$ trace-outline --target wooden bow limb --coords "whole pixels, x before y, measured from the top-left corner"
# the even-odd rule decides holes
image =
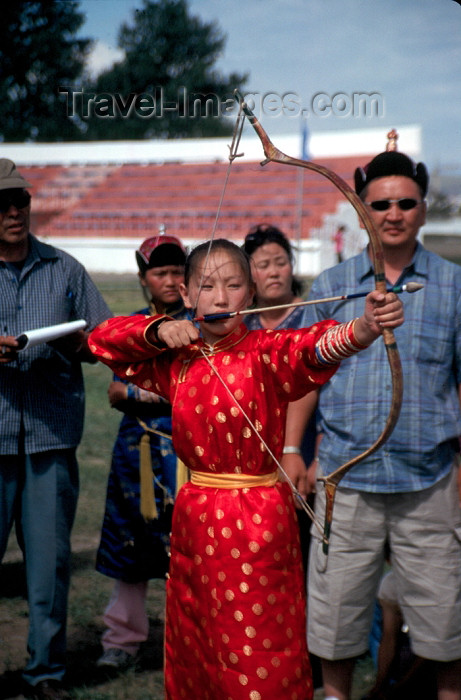
[[[373,262],[375,288],[382,293],[386,293],[386,283],[384,269],[384,257],[382,245],[376,228],[367,208],[352,188],[337,174],[325,167],[310,161],[306,161],[286,155],[273,145],[259,121],[245,103],[237,89],[234,94],[246,116],[260,138],[266,158],[261,165],[273,162],[300,167],[316,172],[325,177],[342,193],[355,209],[363,224],[368,234]],[[355,465],[376,451],[388,439],[394,428],[400,413],[403,391],[403,381],[400,357],[394,335],[393,330],[389,328],[383,328],[382,334],[391,371],[392,383],[392,395],[390,411],[385,425],[382,432],[374,443],[365,451],[350,460],[330,474],[319,478],[325,485],[326,501],[323,548],[324,553],[328,555],[328,550],[333,514],[334,500],[337,486],[345,474]]]

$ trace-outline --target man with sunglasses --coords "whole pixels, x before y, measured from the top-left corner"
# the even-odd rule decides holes
[[[314,528],[308,583],[308,635],[310,651],[321,658],[326,698],[349,700],[355,660],[367,650],[377,589],[384,564],[385,544],[388,540],[403,615],[409,626],[414,654],[436,662],[439,700],[461,700],[461,512],[457,487],[457,457],[461,427],[459,388],[461,380],[461,268],[426,250],[417,239],[420,227],[425,223],[428,176],[424,163],[416,164],[402,152],[386,151],[355,172],[355,190],[368,208],[383,244],[385,275],[389,286],[413,281],[425,285],[416,295],[402,295],[406,321],[395,333],[403,367],[404,389],[402,412],[392,435],[380,449],[351,469],[337,488],[328,557],[324,554],[318,532]],[[376,343],[362,354],[360,363],[347,359],[318,395],[318,445],[316,461],[317,476],[327,474],[371,446],[384,427],[391,400],[391,378],[383,343]],[[367,248],[362,253],[322,273],[311,288],[312,299],[369,290],[374,286],[373,265]],[[343,319],[362,313],[363,299],[350,302],[339,302],[306,307],[302,325],[308,326],[323,318]],[[286,445],[298,446],[302,436],[301,406],[292,404],[287,422]],[[325,494],[323,486],[317,487],[316,514],[323,520]],[[317,396],[304,397],[304,420],[308,421],[317,401]],[[290,454],[291,472],[294,477],[301,458]]]
[[[63,686],[65,666],[67,601],[70,570],[70,536],[78,496],[78,467],[75,454],[82,435],[84,404],[84,394],[81,361],[93,361],[87,345],[87,331],[79,331],[60,340],[19,351],[16,337],[25,331],[78,319],[86,320],[88,331],[112,315],[81,264],[62,251],[41,242],[29,232],[31,196],[27,190],[29,185],[9,159],[0,158],[0,502],[0,562],[4,554],[13,523],[24,555],[29,609],[28,663],[23,675],[26,682],[24,693],[30,698],[54,700],[70,697]]]

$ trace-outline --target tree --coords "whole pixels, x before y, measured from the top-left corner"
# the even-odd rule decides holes
[[[78,2],[57,2],[53,0],[3,3],[0,27],[0,98],[2,106],[2,118],[0,122],[0,139],[11,142],[36,141],[61,141],[81,138],[81,131],[76,123],[67,117],[65,104],[59,92],[59,86],[75,85],[82,75],[86,55],[91,43],[89,39],[77,39],[75,35],[83,23],[84,17],[78,10]]]
[[[93,139],[127,139],[161,137],[208,136],[229,133],[232,127],[221,116],[228,110],[235,116],[234,88],[241,88],[247,79],[247,75],[231,73],[227,78],[215,70],[214,65],[225,45],[225,38],[215,22],[205,23],[199,18],[189,14],[186,0],[144,0],[143,8],[134,11],[132,26],[122,25],[119,34],[118,46],[125,51],[125,59],[100,75],[88,95],[82,95],[82,121],[87,128],[86,137]]]

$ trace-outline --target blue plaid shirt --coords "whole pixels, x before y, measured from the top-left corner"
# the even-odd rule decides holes
[[[65,356],[47,344],[41,344],[18,353],[18,361],[0,366],[0,454],[18,454],[21,423],[24,431],[24,449],[27,454],[77,446],[82,436],[84,409],[84,388],[80,362]],[[78,319],[86,319],[89,330],[112,315],[98,291],[81,264],[64,252],[38,241],[34,236],[29,235],[30,248],[28,256],[20,273],[10,265],[0,260],[0,312],[1,334],[16,336],[25,331]]]
[[[364,491],[389,493],[415,491],[429,487],[448,473],[451,467],[461,431],[461,418],[458,389],[461,378],[461,268],[426,250],[418,243],[412,262],[403,272],[397,284],[413,281],[424,284],[424,288],[414,294],[402,293],[401,298],[404,305],[405,323],[394,331],[402,362],[404,386],[402,410],[396,426],[386,443],[372,455],[351,469],[341,482],[342,486]],[[380,434],[385,424],[391,402],[391,378],[384,343],[378,338],[369,348],[344,361],[332,379],[321,389],[319,403],[319,428],[324,433],[319,450],[320,463],[323,473],[329,473],[370,446]],[[365,249],[361,254],[322,273],[314,283],[309,298],[319,298],[372,290],[374,286],[373,269]],[[305,307],[303,325],[309,326],[319,319],[330,318],[343,322],[363,314],[364,298],[345,302],[335,302]]]

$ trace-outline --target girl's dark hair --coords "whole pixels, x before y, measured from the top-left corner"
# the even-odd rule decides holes
[[[207,257],[209,253],[215,252],[221,250],[228,252],[240,266],[247,279],[248,283],[252,283],[252,281],[249,258],[245,251],[234,243],[226,239],[214,239],[211,243],[207,242],[200,244],[191,250],[186,259],[184,275],[185,275],[185,285],[187,286],[191,276],[195,271],[200,263]]]
[[[275,243],[285,250],[288,256],[291,265],[293,268],[294,260],[293,249],[286,235],[281,230],[274,226],[267,224],[259,224],[252,227],[249,231],[244,240],[243,249],[250,258],[257,249],[262,246],[269,243]],[[292,293],[296,296],[301,296],[303,289],[302,282],[292,275]]]

